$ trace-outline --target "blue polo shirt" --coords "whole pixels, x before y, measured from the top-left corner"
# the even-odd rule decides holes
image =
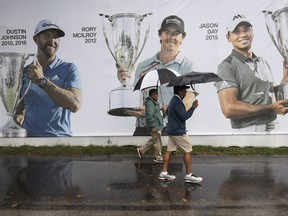
[[[24,121],[22,126],[27,130],[28,136],[48,137],[49,136],[72,136],[71,127],[71,113],[69,110],[65,109],[57,104],[49,97],[47,93],[36,84],[32,83],[27,93],[24,97],[25,116]],[[74,63],[68,63],[63,61],[57,57],[56,57],[50,65],[43,69],[44,76],[53,83],[61,88],[66,89],[72,87],[76,88],[81,89],[81,84],[79,71]],[[25,67],[23,71],[23,86],[21,90],[21,94],[23,95],[29,83],[29,79],[27,76],[27,67]]]

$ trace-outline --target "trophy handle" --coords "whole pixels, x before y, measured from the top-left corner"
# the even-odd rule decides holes
[[[24,93],[20,99],[19,97],[18,103],[17,101],[16,108],[18,106],[21,101],[22,101],[24,97],[27,93],[30,87],[32,82],[30,81],[32,80],[30,80],[28,85]]]
[[[266,23],[266,27],[271,38],[274,44],[279,52],[286,61],[287,61],[285,56],[279,47],[277,42],[276,40],[277,36],[276,33],[277,35],[277,30],[273,22],[272,17],[273,12],[271,11],[266,10],[262,11],[264,14]]]
[[[150,26],[151,18],[150,18],[149,22],[145,35],[144,41],[140,50],[136,58],[135,59],[134,64],[135,64],[143,50],[147,40],[150,30]],[[154,13],[147,13],[149,14],[145,14],[143,15],[141,20],[140,20],[141,22],[144,18],[149,16],[153,14]]]
[[[24,93],[21,98],[20,97],[15,107],[16,108],[23,99],[24,97],[27,93],[30,88],[31,84],[32,84],[31,80],[30,80],[28,85],[25,91],[24,92]],[[33,63],[35,66],[36,62],[37,56],[36,54],[28,54],[22,58],[26,61],[29,57],[33,56]]]
[[[117,61],[116,57],[112,51],[112,50],[109,43],[105,27],[105,18],[109,18],[108,19],[111,23],[111,19],[108,17],[110,17],[109,15],[99,14],[102,18],[103,36],[104,34],[105,41],[108,48],[116,63],[117,63]]]

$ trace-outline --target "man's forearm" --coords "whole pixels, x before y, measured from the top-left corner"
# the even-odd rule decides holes
[[[69,110],[72,112],[77,112],[80,108],[82,101],[82,95],[81,90],[74,88],[68,89],[68,90],[60,88],[53,83],[54,82],[48,81],[47,85],[42,89],[50,96],[53,101],[64,108]]]

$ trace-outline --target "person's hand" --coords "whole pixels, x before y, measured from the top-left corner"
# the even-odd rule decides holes
[[[116,62],[117,73],[117,77],[120,82],[124,87],[128,85],[129,84],[128,81],[129,80],[131,76],[128,70],[121,66],[117,63]],[[133,67],[131,71],[135,70],[134,69],[134,67]]]
[[[145,117],[145,107],[141,106],[143,107],[137,107],[137,108],[133,110],[128,110],[128,108],[125,112],[125,114],[139,118],[144,117]]]
[[[17,122],[17,125],[22,126],[22,125],[24,121],[24,115],[20,115],[14,114],[13,119],[16,124]]]
[[[283,64],[283,74],[282,83],[288,83],[288,65],[284,59]]]
[[[152,133],[156,133],[157,131],[157,129],[156,128],[152,128],[151,131]]]
[[[195,99],[192,105],[195,109],[197,108],[199,104],[197,99]]]
[[[38,83],[39,79],[44,78],[43,70],[42,67],[37,58],[35,60],[35,64],[32,64],[28,65],[28,76],[31,81],[31,82],[36,83]]]
[[[277,101],[272,104],[273,112],[274,112],[279,115],[285,115],[288,111],[288,99],[284,100],[281,100]]]
[[[167,105],[163,104],[162,103],[161,109],[163,113],[164,114],[165,114],[167,109]]]
[[[128,72],[125,68],[121,66],[117,63],[116,62],[117,73],[117,77],[120,82],[123,86],[126,86],[127,84]]]

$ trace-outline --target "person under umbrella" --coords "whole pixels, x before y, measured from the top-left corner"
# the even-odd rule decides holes
[[[163,105],[161,108],[160,105],[157,101],[158,99],[158,93],[157,89],[152,88],[149,92],[149,97],[146,98],[145,105],[145,118],[148,132],[151,134],[151,138],[143,145],[139,148],[137,148],[137,152],[140,159],[143,159],[143,154],[145,154],[153,145],[155,149],[154,157],[155,155],[154,162],[159,163],[163,163],[162,151],[162,147],[161,132],[164,126],[163,123],[163,119],[162,112],[165,113],[166,111]]]
[[[172,153],[176,151],[178,147],[181,148],[184,153],[183,156],[183,162],[184,160],[186,174],[184,180],[187,183],[199,183],[202,181],[202,177],[198,177],[192,173],[191,164],[191,156],[192,148],[189,137],[186,131],[186,122],[193,114],[195,110],[198,106],[198,100],[195,99],[190,109],[186,111],[185,106],[182,99],[186,96],[187,89],[190,87],[183,85],[185,86],[174,86],[174,95],[169,104],[167,112],[169,120],[167,124],[167,133],[169,137],[167,146],[167,150],[164,156],[164,160],[162,170],[158,177],[160,180],[173,181],[176,177],[168,173],[168,168],[170,161]]]

